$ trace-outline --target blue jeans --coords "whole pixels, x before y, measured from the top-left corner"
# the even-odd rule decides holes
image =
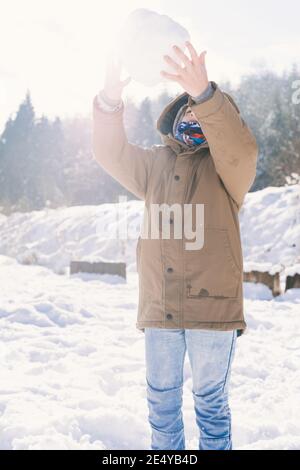
[[[229,331],[206,330],[196,329],[175,329],[153,328],[145,328],[145,341],[147,400],[149,412],[148,417],[152,432],[151,445],[151,450],[185,450],[184,428],[182,414],[183,370],[185,354],[187,349],[192,372],[194,406],[196,421],[199,431],[199,450],[232,450],[231,425],[231,415],[228,400],[228,388],[232,361],[234,356],[237,334],[237,330]]]

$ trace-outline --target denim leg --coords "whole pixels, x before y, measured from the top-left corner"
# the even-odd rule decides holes
[[[194,405],[196,416],[196,420],[199,430],[199,450],[232,450],[231,421],[231,414],[228,399],[228,388],[232,363],[234,355],[237,335],[237,331],[198,330],[186,329],[186,344],[192,371],[193,383],[193,391]]]
[[[183,373],[184,361],[186,349],[184,330],[180,329],[145,328],[145,346],[146,366],[147,400],[149,412],[148,417],[152,432],[151,439],[151,450],[185,450],[185,445],[184,428],[183,424],[182,413]]]

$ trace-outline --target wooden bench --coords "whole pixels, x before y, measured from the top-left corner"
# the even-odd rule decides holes
[[[81,273],[102,274],[117,275],[125,279],[126,279],[126,263],[122,262],[99,262],[77,261],[71,261],[70,266],[70,274]]]
[[[274,297],[279,295],[281,294],[280,281],[280,273],[278,272],[271,274],[268,272],[262,272],[255,270],[247,272],[243,272],[243,278],[244,282],[261,283],[269,287]]]

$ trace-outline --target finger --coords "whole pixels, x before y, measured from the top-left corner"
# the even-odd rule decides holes
[[[175,45],[173,48],[178,56],[183,62],[187,67],[189,67],[191,66],[191,62],[190,60],[183,52],[179,47]]]
[[[106,57],[106,61],[109,72],[114,75],[120,75],[121,69],[121,60],[114,46],[110,46],[107,50]]]
[[[120,74],[121,74],[122,65],[122,61],[120,56],[116,53],[114,54],[115,60],[115,64],[117,73]]]
[[[113,50],[108,50],[106,56],[106,62],[107,72],[110,77],[115,76],[116,70],[115,64],[114,61],[114,57],[112,51]]]
[[[197,63],[198,57],[198,55],[193,45],[188,41],[185,42],[187,43],[185,43],[191,55],[192,61],[195,63]]]
[[[106,55],[106,65],[107,69],[111,70],[112,66],[111,51],[109,50],[107,50]]]
[[[203,51],[199,56],[200,62],[201,65],[205,66],[205,62],[207,51]]]
[[[122,87],[128,86],[126,85],[131,81],[131,77],[130,76],[128,77],[122,81],[121,82]]]
[[[170,56],[166,55],[163,56],[163,57],[165,61],[171,65],[177,72],[182,72],[183,70],[178,63],[175,62]]]
[[[182,80],[180,76],[169,73],[164,71],[160,71],[160,74],[165,77],[173,81],[175,81],[179,83],[181,83],[181,79]]]

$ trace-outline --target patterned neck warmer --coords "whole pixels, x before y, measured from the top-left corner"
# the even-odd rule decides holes
[[[174,137],[178,140],[190,146],[194,146],[199,145],[206,141],[206,140],[199,123],[194,120],[186,122],[181,122],[177,125]]]

